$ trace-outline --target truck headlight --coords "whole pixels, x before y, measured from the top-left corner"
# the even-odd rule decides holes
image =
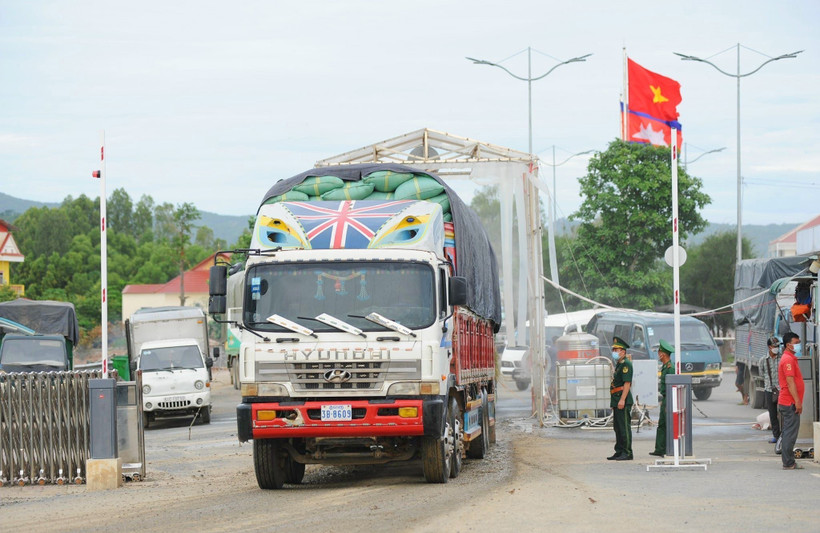
[[[388,388],[387,395],[420,395],[420,384],[411,382],[405,382],[403,383],[394,383]]]
[[[197,390],[201,390],[205,387],[205,383],[201,380],[197,380],[194,384],[194,385]]]
[[[254,383],[250,384],[242,383],[240,387],[241,396],[288,396],[287,389],[283,385],[276,383]]]
[[[146,395],[150,394],[151,390],[151,389],[150,385],[147,385],[147,384],[143,386],[142,391],[144,395]]]

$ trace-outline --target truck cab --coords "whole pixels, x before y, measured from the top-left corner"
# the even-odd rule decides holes
[[[61,371],[68,371],[70,367],[65,338],[59,335],[32,335],[6,334],[0,343],[0,371],[7,372],[38,372]]]
[[[142,371],[143,383],[143,423],[146,428],[156,417],[169,417],[190,415],[198,413],[204,424],[210,423],[211,403],[211,393],[208,367],[213,364],[210,358],[203,354],[197,341],[192,338],[184,339],[149,341],[142,344],[136,363],[137,369]]]

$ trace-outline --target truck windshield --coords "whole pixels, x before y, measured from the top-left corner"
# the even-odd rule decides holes
[[[142,350],[140,357],[140,369],[144,371],[161,370],[186,369],[196,369],[205,367],[203,361],[197,346],[188,345],[186,346],[166,347]]]
[[[43,339],[35,337],[25,338],[6,338],[3,343],[2,355],[0,353],[0,365],[43,365],[59,367],[66,367],[67,361],[64,342],[56,339]]]
[[[333,327],[312,319],[324,312],[365,331],[377,331],[385,328],[365,319],[369,313],[376,312],[411,329],[419,329],[431,325],[435,319],[435,294],[434,271],[430,266],[422,263],[392,262],[318,262],[312,263],[262,264],[251,268],[246,274],[243,320],[250,329],[285,333],[286,329],[266,321],[269,316],[276,314],[318,332],[339,331]]]
[[[681,341],[681,345],[682,349],[699,349],[704,350],[717,349],[713,339],[706,325],[701,323],[693,323],[687,324],[681,323],[680,327]],[[650,343],[654,352],[658,349],[660,338],[670,343],[674,343],[674,327],[672,323],[667,324],[648,326],[648,331]]]

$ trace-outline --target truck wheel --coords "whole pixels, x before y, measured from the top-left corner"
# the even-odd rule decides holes
[[[451,410],[449,404],[447,413],[445,413],[445,427],[444,434],[441,438],[423,437],[421,444],[421,452],[424,476],[427,481],[433,483],[446,483],[450,477],[451,467],[451,463],[453,458],[454,442]]]
[[[464,448],[463,431],[463,417],[456,398],[451,397],[448,411],[448,415],[452,432],[452,456],[450,462],[450,470],[449,474],[450,478],[457,478],[461,470],[462,466]]]
[[[693,392],[697,400],[707,400],[711,396],[713,388],[708,387],[696,387],[698,388],[693,388]]]
[[[144,411],[143,410],[142,415],[143,427],[144,429],[149,427],[151,422],[151,418],[149,413]]]
[[[281,489],[284,484],[286,475],[286,468],[285,468],[287,456],[277,439],[253,439],[253,454],[254,468],[258,485],[262,489],[268,490],[273,489]]]
[[[289,484],[300,484],[304,477],[306,466],[305,464],[297,462],[290,457],[287,457],[287,467],[285,473],[285,482]]]
[[[523,381],[520,380],[516,381],[516,386],[519,391],[523,391],[527,389],[529,386],[529,382],[527,381]]]
[[[484,392],[481,410],[482,410],[481,433],[478,439],[471,440],[466,454],[471,458],[478,459],[483,459],[488,451],[490,446],[488,404],[486,394]]]
[[[203,424],[210,424],[211,420],[211,406],[207,406],[200,409],[199,413],[199,417],[200,417]]]
[[[756,379],[752,376],[749,383],[748,392],[750,401],[749,402],[750,407],[754,409],[761,409],[765,407],[765,391],[757,388],[758,383]]]
[[[306,465],[296,461],[288,454],[285,473],[285,482],[289,484],[300,484],[304,477]],[[300,453],[305,454],[305,443],[304,439],[293,439],[292,442],[295,449]]]

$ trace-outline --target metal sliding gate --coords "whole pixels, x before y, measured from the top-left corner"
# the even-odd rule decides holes
[[[88,400],[89,380],[102,377],[101,371],[70,371],[66,372],[16,373],[0,374],[0,485],[6,485],[83,483],[86,475],[85,468],[89,453],[89,411]]]

